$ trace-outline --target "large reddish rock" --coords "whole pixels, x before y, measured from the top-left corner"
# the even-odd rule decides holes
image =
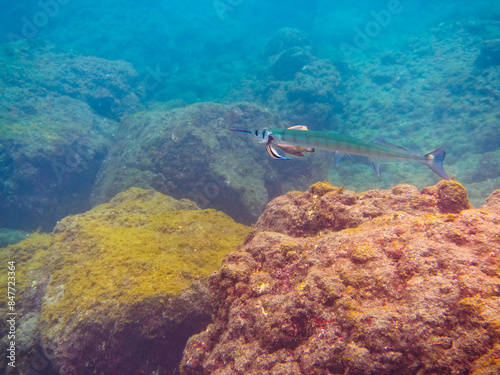
[[[500,372],[500,232],[499,191],[494,192],[483,209],[471,209],[464,187],[453,181],[441,181],[438,185],[419,191],[413,186],[401,185],[388,190],[373,190],[359,195],[324,183],[315,184],[305,193],[291,192],[272,201],[239,251],[228,253],[219,271],[211,275],[211,289],[215,308],[214,321],[205,331],[189,339],[180,368],[183,374],[432,374],[495,374]]]

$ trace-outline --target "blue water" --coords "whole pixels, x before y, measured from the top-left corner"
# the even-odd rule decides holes
[[[409,184],[423,188],[440,182],[440,177],[422,164],[383,164],[377,177],[366,157],[344,156],[337,167],[334,152],[319,151],[284,161],[270,159],[263,144],[254,144],[247,134],[228,132],[229,127],[261,128],[306,125],[311,130],[335,132],[370,141],[386,135],[388,142],[423,154],[446,147],[445,172],[464,185],[474,206],[479,208],[493,191],[500,189],[500,0],[370,0],[349,1],[309,0],[270,1],[258,0],[196,0],[170,1],[66,0],[0,1],[0,258],[18,262],[18,278],[27,277],[19,297],[17,351],[20,367],[11,373],[58,375],[58,354],[46,352],[39,312],[43,304],[55,303],[64,292],[64,285],[54,285],[42,262],[49,261],[54,269],[66,271],[72,265],[59,265],[49,246],[32,242],[19,254],[12,254],[9,244],[19,242],[38,229],[50,233],[61,218],[87,211],[132,186],[151,188],[178,199],[190,198],[202,208],[216,208],[245,224],[254,224],[272,198],[325,180],[357,192]],[[488,345],[499,339],[486,323],[462,334],[468,357],[474,360],[485,351],[473,351],[479,331],[491,330]],[[116,335],[109,341],[96,327],[94,352],[114,346],[113,340],[127,340],[128,335]],[[75,260],[96,249],[68,248],[68,256],[75,250]],[[72,337],[60,345],[80,349],[79,337]],[[85,363],[93,374],[99,366],[114,365],[112,356],[107,363]],[[117,332],[129,325],[150,323],[117,320]],[[465,278],[459,292],[477,294]],[[154,367],[140,352],[131,360]],[[64,323],[52,323],[48,330],[57,335]],[[140,327],[146,343],[148,339],[153,327]],[[34,257],[34,272],[25,268],[28,258]],[[498,285],[491,285],[491,301],[498,295]],[[169,319],[151,311],[151,321]],[[6,264],[2,264],[0,279],[6,281]],[[152,346],[133,343],[147,353]],[[0,373],[7,366],[4,357],[0,358]],[[492,263],[482,272],[492,277]],[[462,306],[468,315],[472,298]],[[44,294],[48,284],[58,293]],[[5,335],[8,326],[5,318],[0,325]],[[179,332],[182,343],[191,333]],[[128,288],[128,282],[113,284],[120,288]],[[181,347],[175,340],[175,349],[178,358]],[[487,256],[481,247],[476,256]],[[246,271],[227,269],[236,275]],[[434,335],[441,331],[431,323]],[[151,374],[168,373],[159,368]],[[105,296],[98,306],[109,303]]]
[[[51,0],[13,4],[4,0],[0,4],[0,40],[5,65],[0,73],[3,102],[0,112],[0,129],[22,124],[24,130],[16,129],[17,138],[6,132],[2,140],[0,180],[2,184],[0,207],[7,213],[0,226],[32,230],[40,226],[49,230],[58,218],[90,208],[89,198],[107,151],[112,148],[116,132],[127,115],[150,109],[159,103],[167,103],[171,107],[181,107],[200,102],[231,104],[244,101],[267,108],[289,124],[303,124],[314,130],[331,130],[367,139],[387,135],[392,143],[427,153],[445,144],[447,151],[445,169],[467,187],[474,205],[481,205],[489,194],[500,187],[499,127],[500,7],[499,1],[442,1],[438,2],[398,0],[344,2],[319,0],[276,2],[240,0],[190,1],[87,1]],[[336,168],[331,167],[319,177],[357,191],[409,183],[422,187],[438,181],[432,172],[416,168],[419,178],[411,178],[414,172],[392,166],[384,167],[381,179],[371,179],[372,171],[345,158],[346,164]],[[44,134],[46,123],[91,121],[74,108],[60,103],[60,98],[68,96],[89,105],[105,142],[96,147],[92,138],[85,144],[74,145],[82,136],[67,129]],[[91,57],[130,63],[130,68],[120,65],[111,75],[125,81],[115,97],[102,100],[94,97],[106,84],[107,73]],[[72,180],[66,172],[75,170],[66,159],[83,154],[73,151],[77,147],[94,152],[86,170]],[[58,138],[64,132],[66,152],[37,139],[20,136],[23,132]],[[312,177],[295,186],[287,181],[287,187],[268,187],[269,198],[292,189],[302,189],[316,181]],[[65,69],[62,56],[82,62],[79,68]],[[51,114],[56,109],[81,116],[68,121],[67,114]],[[290,53],[280,64],[275,64],[281,53]],[[15,156],[17,151],[28,154],[24,159]],[[26,130],[33,122],[38,124],[35,130]],[[302,96],[300,107],[293,95]]]
[[[140,75],[146,75],[149,67],[159,66],[162,72],[174,74],[163,82],[163,87],[157,95],[160,100],[184,98],[192,101],[221,100],[231,82],[251,75],[262,61],[259,57],[268,40],[282,27],[296,28],[309,34],[318,56],[324,56],[337,61],[346,59],[338,52],[342,42],[355,46],[356,27],[360,30],[372,26],[375,20],[372,13],[380,14],[384,21],[379,31],[373,27],[370,46],[390,50],[397,49],[410,38],[422,38],[426,32],[444,22],[464,22],[481,19],[498,20],[498,3],[494,1],[441,1],[437,4],[421,1],[358,1],[354,2],[332,1],[299,1],[275,2],[239,0],[227,1],[147,1],[143,2],[105,1],[55,1],[14,5],[3,2],[0,42],[5,43],[14,38],[40,38],[77,54],[96,56],[111,60],[120,59],[131,62]],[[370,58],[370,51],[359,51],[352,59]],[[389,20],[384,16],[389,4],[393,8]]]

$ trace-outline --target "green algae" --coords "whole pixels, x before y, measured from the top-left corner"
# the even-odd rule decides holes
[[[76,123],[55,121],[49,121],[45,120],[41,121],[21,120],[23,121],[2,124],[3,139],[13,139],[22,142],[29,138],[35,137],[43,141],[52,140],[50,141],[59,140],[63,140],[65,134],[69,134],[82,131],[82,126]]]
[[[37,234],[18,244],[10,246],[4,255],[17,261],[21,289],[26,290],[38,282],[31,277],[42,272],[50,279],[41,308],[42,318],[49,328],[55,324],[84,319],[92,311],[133,305],[152,297],[166,298],[179,294],[194,282],[206,278],[221,265],[223,257],[242,243],[251,228],[236,223],[225,214],[211,209],[199,210],[194,203],[187,200],[179,201],[150,190],[132,188],[114,198],[111,202],[96,207],[90,211],[61,220],[51,234]]]
[[[4,124],[2,127],[4,134],[10,138],[14,138],[18,137],[20,138],[25,137],[27,132],[32,132],[40,134],[46,138],[53,139],[58,139],[60,138],[57,134],[54,128],[43,126],[47,124],[42,124],[35,122],[31,123],[22,123]]]

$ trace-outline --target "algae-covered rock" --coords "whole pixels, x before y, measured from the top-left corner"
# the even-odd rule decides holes
[[[179,362],[182,350],[189,336],[203,329],[210,321],[211,306],[207,290],[207,277],[220,266],[223,256],[242,242],[249,228],[235,222],[225,214],[211,209],[201,210],[190,200],[179,201],[151,190],[131,188],[110,201],[82,214],[65,218],[59,222],[51,234],[35,234],[19,244],[8,246],[2,254],[2,261],[13,260],[17,261],[19,331],[24,332],[36,321],[35,329],[29,331],[30,339],[20,344],[19,361],[30,361],[29,355],[38,350],[51,361],[55,370],[62,374],[91,374],[95,373],[118,374],[171,374]],[[2,294],[2,306],[6,302]]]
[[[90,208],[88,197],[101,162],[106,154],[110,139],[108,132],[117,127],[117,123],[110,120],[105,120],[94,114],[86,104],[68,97],[54,96],[50,94],[43,98],[35,96],[27,90],[14,88],[9,91],[7,102],[17,103],[25,108],[29,107],[30,113],[20,114],[14,118],[5,117],[5,111],[11,112],[16,103],[9,110],[0,105],[0,183],[2,187],[0,191],[0,226],[5,226],[33,230],[41,226],[45,230],[51,230],[57,220],[73,213],[82,212]]]
[[[193,199],[201,208],[209,207],[221,210],[240,222],[253,224],[270,199],[289,190],[307,187],[307,180],[327,177],[328,158],[295,158],[287,164],[269,158],[263,146],[258,144],[251,136],[228,131],[229,127],[252,129],[287,127],[273,113],[250,103],[240,103],[229,106],[212,103],[200,103],[186,107],[172,109],[161,105],[126,118],[117,134],[115,145],[111,148],[97,179],[93,192],[93,203],[99,203],[132,186],[151,188],[174,197]]]
[[[190,338],[186,346],[180,372],[186,375],[205,374],[452,374],[497,374],[500,370],[498,358],[500,337],[500,213],[498,209],[498,190],[482,209],[470,209],[463,187],[452,181],[444,181],[421,192],[414,186],[400,185],[388,190],[374,190],[359,194],[319,182],[305,192],[293,192],[271,201],[242,247],[226,256],[221,268],[209,278],[214,302],[214,321],[205,331]]]
[[[320,59],[314,56],[315,50],[311,43],[311,39],[301,30],[286,27],[278,30],[275,36],[270,39],[262,54],[265,59],[264,66],[259,76],[264,79],[253,81],[252,101],[263,104],[294,125],[303,124],[314,130],[331,129],[336,125],[336,118],[342,111],[344,104],[342,81],[339,72],[330,60]]]
[[[124,110],[132,111],[140,108],[139,99],[142,89],[140,79],[130,64],[118,61],[111,62],[99,58],[78,56],[60,51],[40,41],[23,40],[13,44],[16,50],[14,54],[9,45],[0,45],[0,121],[0,213],[0,227],[22,228],[30,231],[39,227],[51,231],[56,221],[68,215],[84,211],[90,208],[89,197],[96,176],[111,140],[118,127],[117,120]],[[128,99],[135,104],[125,109],[123,103]]]
[[[48,93],[69,97],[87,103],[95,114],[115,120],[118,120],[121,115],[142,109],[141,98],[145,90],[138,74],[130,63],[122,60],[111,61],[93,56],[84,56],[67,52],[60,49],[39,39],[30,40],[25,39],[12,44],[0,46],[0,55],[5,63],[0,68],[0,80],[8,86],[25,88],[29,92],[33,92],[42,98]],[[16,103],[21,110],[29,109],[29,99],[24,103]]]

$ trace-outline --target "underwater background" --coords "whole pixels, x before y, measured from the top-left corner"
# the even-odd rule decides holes
[[[270,279],[249,280],[254,261],[228,256],[219,271],[224,256],[243,242],[250,230],[280,232],[276,222],[292,223],[284,234],[299,237],[316,236],[333,228],[312,215],[322,209],[304,202],[338,190],[314,184],[323,181],[350,193],[353,202],[370,190],[387,189],[424,215],[454,215],[483,206],[500,186],[500,2],[492,0],[431,2],[422,0],[307,1],[191,0],[183,1],[45,0],[17,3],[0,0],[0,262],[18,261],[19,309],[17,352],[19,367],[12,370],[2,356],[0,368],[22,374],[121,373],[128,367],[131,374],[210,373],[219,369],[219,360],[195,359],[195,351],[211,352],[202,339],[192,339],[180,367],[182,351],[189,337],[205,329],[216,315],[229,316],[220,301],[237,299],[216,290],[239,291],[237,285],[276,292]],[[383,163],[376,177],[368,158],[345,154],[338,164],[335,153],[321,150],[285,161],[272,159],[252,136],[228,131],[232,127],[247,129],[283,128],[303,124],[311,130],[332,132],[370,141],[385,135],[390,143],[424,154],[445,146],[444,169],[453,180],[446,186],[440,177],[420,163]],[[490,336],[478,340],[485,351],[436,367],[437,371],[474,371],[467,364],[479,359],[498,361],[498,328],[484,328]],[[342,219],[338,211],[323,214],[325,219],[334,217],[336,232],[355,227],[366,220],[394,213],[362,206],[359,218]],[[497,277],[499,252],[492,219],[484,220],[485,245],[475,252],[490,256],[484,248],[489,246],[496,260],[485,260],[488,277]],[[269,221],[269,201],[295,191],[307,191],[295,204],[305,210],[287,221],[288,203]],[[330,372],[370,373],[364,363],[349,365],[345,358],[343,364],[321,365]],[[457,219],[456,236],[443,237],[455,244],[473,243],[466,225]],[[279,251],[293,263],[297,254],[315,244],[292,245],[283,240]],[[306,284],[279,275],[280,293]],[[418,373],[420,367],[405,357],[403,368],[375,371]],[[469,300],[460,304],[459,317],[476,302],[493,310],[494,304]],[[477,281],[498,300],[497,281]],[[461,300],[483,293],[477,285],[459,293]],[[332,317],[317,316],[313,330],[324,329]],[[353,264],[364,264],[373,257],[363,252],[352,257]],[[253,245],[270,250],[278,239],[266,239]],[[444,195],[457,200],[459,208],[449,210]],[[362,290],[365,282],[344,280],[344,284]],[[142,364],[128,362],[133,353],[143,353]],[[6,292],[0,299],[4,312],[8,301]],[[246,238],[245,247],[252,248],[253,237]],[[9,327],[5,320],[0,325],[3,335]],[[487,202],[490,211],[498,210],[496,203]],[[373,352],[392,345],[381,342]],[[218,341],[208,330],[206,340]],[[473,261],[459,254],[462,264]],[[487,322],[499,322],[498,313]],[[297,334],[297,322],[288,327]],[[349,212],[352,203],[341,201]],[[10,346],[5,335],[1,345]],[[7,286],[7,273],[0,280]],[[270,267],[288,267],[278,262]],[[297,371],[290,367],[281,374]],[[307,373],[316,373],[312,364]]]
[[[177,198],[201,198],[207,207],[220,208],[245,224],[253,223],[271,198],[290,190],[303,189],[320,179],[358,191],[407,183],[425,187],[438,179],[419,165],[394,164],[384,165],[379,179],[366,167],[367,159],[345,157],[337,168],[332,153],[319,152],[303,161],[279,162],[264,158],[265,151],[252,143],[232,149],[236,143],[248,141],[236,134],[225,134],[227,127],[243,125],[255,129],[277,126],[306,125],[311,130],[333,131],[369,141],[385,134],[389,142],[424,153],[446,146],[445,170],[466,186],[473,204],[481,205],[486,197],[499,186],[500,160],[499,153],[499,6],[495,1],[426,3],[417,1],[305,2],[188,1],[184,2],[78,2],[53,0],[34,4],[3,4],[0,32],[2,62],[0,178],[2,183],[0,227],[29,230],[40,227],[49,231],[58,219],[100,203],[131,186],[151,187]],[[219,124],[211,129],[209,108],[188,107],[193,104],[207,102],[228,105],[245,102],[259,107],[253,110],[221,109]],[[173,129],[160,113],[175,108],[180,115],[194,110],[207,120],[196,123],[189,121]],[[133,116],[147,116],[158,125],[148,129],[150,139],[136,139],[137,152],[125,139],[147,127],[146,119]],[[188,156],[174,162],[166,152],[176,147],[189,150]],[[267,111],[278,117],[274,121],[255,117],[255,111]],[[202,193],[212,181],[223,193]],[[258,163],[253,172],[241,173],[244,164]],[[195,171],[201,160],[209,163],[203,167],[207,173]],[[132,151],[127,155],[116,155],[116,148]],[[210,137],[225,141],[215,146]],[[170,144],[177,133],[186,135]]]
[[[1,163],[1,227],[50,230],[58,219],[104,201],[131,186],[151,187],[178,198],[193,198],[214,178],[220,191],[234,180],[233,202],[202,193],[207,206],[223,209],[242,222],[253,223],[271,198],[292,189],[303,189],[320,179],[358,191],[408,182],[423,188],[438,179],[420,166],[398,164],[382,166],[382,178],[376,178],[360,159],[347,157],[336,168],[332,153],[321,153],[287,163],[258,158],[266,152],[254,145],[239,147],[227,157],[240,160],[239,164],[258,163],[256,174],[242,176],[241,167],[224,165],[225,153],[242,139],[237,135],[227,136],[224,130],[246,117],[250,129],[266,128],[273,124],[230,109],[216,129],[210,129],[209,120],[173,130],[154,110],[166,111],[204,102],[228,105],[246,101],[279,117],[278,126],[305,125],[311,130],[328,130],[370,141],[384,134],[391,143],[424,153],[446,146],[445,171],[467,186],[471,201],[478,206],[499,184],[500,161],[499,156],[499,6],[495,1],[429,3],[416,1],[324,2],[320,1],[279,3],[235,1],[136,2],[77,2],[56,0],[27,5],[4,3],[0,33],[2,45]],[[139,155],[117,158],[113,148],[131,148],[121,140],[146,126],[143,119],[131,126],[135,114],[152,117],[160,123],[147,131],[158,143],[140,140]],[[189,154],[176,165],[155,154],[162,147],[190,148]],[[208,173],[188,172],[179,177],[178,168],[190,169],[197,159],[211,160]],[[200,136],[183,138],[166,147],[175,132],[190,134],[197,130]],[[206,144],[215,131],[226,138],[221,145]],[[126,158],[136,171],[124,172]],[[136,176],[146,170],[156,176]],[[264,162],[269,171],[259,170]]]

